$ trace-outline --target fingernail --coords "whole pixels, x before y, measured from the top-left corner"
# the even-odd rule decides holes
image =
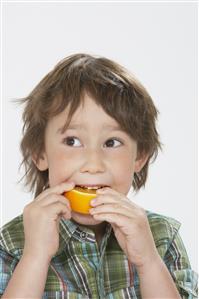
[[[90,204],[93,205],[95,205],[96,201],[94,198],[93,200],[91,200]]]
[[[67,184],[74,185],[74,182],[70,181],[68,182],[67,183]]]
[[[97,189],[96,193],[102,193],[106,191],[106,189],[104,188],[99,188],[101,189]]]

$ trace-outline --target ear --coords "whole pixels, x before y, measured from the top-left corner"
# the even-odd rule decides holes
[[[41,171],[44,171],[48,169],[48,161],[47,157],[45,153],[44,153],[39,157],[39,158],[35,156],[37,155],[32,155],[32,159],[37,168]]]
[[[140,172],[142,168],[143,168],[147,161],[149,157],[149,154],[143,153],[139,155],[138,155],[136,159],[134,168],[134,172]]]

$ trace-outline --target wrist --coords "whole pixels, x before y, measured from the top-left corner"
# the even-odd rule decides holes
[[[145,275],[143,274],[148,273],[148,271],[157,267],[159,268],[162,264],[162,260],[160,256],[157,251],[157,253],[151,258],[149,258],[144,261],[141,265],[137,266],[136,265],[136,269],[137,271],[139,276],[141,275]]]
[[[25,259],[32,261],[34,261],[41,265],[49,265],[52,258],[52,257],[46,255],[46,253],[41,253],[43,252],[38,253],[33,251],[31,251],[24,249],[22,257]]]

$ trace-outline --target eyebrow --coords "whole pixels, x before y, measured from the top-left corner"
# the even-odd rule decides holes
[[[116,125],[105,125],[107,124],[103,125],[103,129],[108,129],[112,131],[118,131],[125,132],[120,126]],[[73,124],[69,125],[66,129],[66,130],[71,129],[71,130],[76,129],[84,130],[85,131],[87,130],[86,126],[85,126],[82,124]],[[63,127],[62,127],[57,130],[57,134],[62,133],[60,134],[64,134],[63,129]]]

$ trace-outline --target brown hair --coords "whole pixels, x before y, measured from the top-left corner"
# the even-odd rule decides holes
[[[140,172],[134,174],[132,185],[137,192],[146,182],[148,172],[149,162],[156,159],[158,152],[158,148],[161,149],[161,145],[155,124],[158,112],[150,96],[146,90],[136,78],[132,74],[119,64],[106,58],[81,53],[69,56],[62,60],[49,72],[26,98],[20,99],[20,103],[25,103],[25,108],[23,114],[23,136],[20,146],[23,157],[20,167],[25,165],[25,174],[21,179],[25,178],[25,186],[29,186],[29,190],[35,192],[35,196],[41,193],[43,189],[48,183],[48,170],[42,171],[38,170],[32,159],[33,155],[39,160],[45,147],[44,140],[44,135],[46,126],[49,119],[63,111],[69,105],[69,116],[63,130],[68,126],[74,113],[79,106],[86,92],[92,96],[96,103],[103,107],[105,112],[117,121],[120,125],[137,143],[139,154],[145,153],[149,154],[149,158]]]

